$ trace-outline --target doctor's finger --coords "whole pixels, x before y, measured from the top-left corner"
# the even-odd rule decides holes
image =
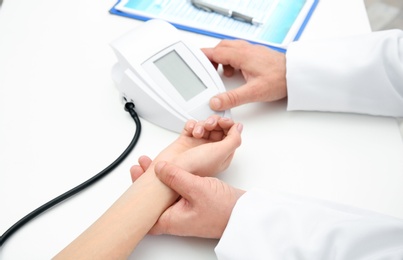
[[[232,66],[228,65],[223,65],[223,72],[226,77],[231,77],[235,74],[235,70]]]
[[[140,167],[142,166],[137,165],[133,165],[130,170],[130,173],[132,182],[135,182],[145,171]]]
[[[197,187],[201,177],[192,174],[174,165],[161,161],[156,164],[155,169],[156,176],[166,185],[176,192],[182,197],[187,200],[192,201],[194,191]]]
[[[151,165],[152,161],[148,156],[140,156],[138,160],[139,165],[133,165],[130,170],[131,178],[133,182],[137,180],[149,167]]]
[[[210,61],[220,64],[225,65],[229,65],[235,69],[240,69],[241,65],[245,58],[244,49],[249,45],[247,42],[238,40],[222,40],[216,47],[204,52]]]
[[[206,56],[210,61],[216,70],[218,69],[219,64],[215,62],[209,58],[211,55],[213,51],[213,48],[201,48],[201,50]]]

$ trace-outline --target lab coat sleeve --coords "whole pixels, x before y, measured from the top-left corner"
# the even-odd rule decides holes
[[[403,220],[330,202],[311,199],[294,195],[273,192],[269,193],[259,190],[252,190],[245,193],[237,202],[224,233],[215,250],[218,260],[229,260],[246,259],[299,260],[303,259],[316,260],[331,259],[335,260],[388,259],[403,259]]]
[[[298,41],[291,44],[286,53],[287,67],[288,110],[304,110],[317,111],[348,112],[397,117],[403,117],[403,30],[389,30],[342,38],[310,41]]]

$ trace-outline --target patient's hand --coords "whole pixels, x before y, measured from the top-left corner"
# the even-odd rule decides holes
[[[203,121],[197,122],[193,120],[188,121],[179,137],[170,145],[158,154],[151,164],[152,167],[159,161],[167,161],[179,166],[188,171],[201,176],[213,176],[227,168],[232,160],[235,150],[240,146],[241,140],[242,124],[236,123],[231,119],[225,118],[214,115]],[[136,165],[130,169],[132,174],[136,172],[140,166]]]

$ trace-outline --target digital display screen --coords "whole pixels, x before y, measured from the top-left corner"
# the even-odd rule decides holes
[[[200,79],[194,72],[185,62],[179,54],[174,50],[164,56],[153,62],[156,66],[168,80],[176,89],[186,101],[187,101],[194,97],[203,91],[207,88]]]

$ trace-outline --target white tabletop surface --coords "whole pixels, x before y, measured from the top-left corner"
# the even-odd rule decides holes
[[[135,130],[134,122],[124,110],[110,75],[111,67],[117,61],[108,43],[142,22],[136,20],[110,15],[108,11],[116,1],[77,0],[63,1],[41,0],[5,0],[0,10],[0,232],[4,233],[11,225],[35,208],[92,176],[111,163],[128,145]],[[218,176],[233,185],[245,189],[256,187],[273,188],[340,202],[403,218],[403,188],[403,142],[395,119],[349,114],[305,112],[286,112],[286,100],[269,104],[251,104],[232,110],[234,120],[244,123],[243,143],[237,152],[230,169]],[[12,236],[0,250],[0,259],[49,259],[78,235],[106,210],[130,184],[129,168],[142,153],[153,157],[178,135],[143,121],[143,132],[137,147],[113,173],[92,187],[35,219]],[[321,0],[300,40],[347,35],[371,31],[362,0]],[[147,236],[132,255],[132,259],[216,259],[213,249],[218,241],[193,238],[182,238],[167,236]],[[220,40],[183,31],[183,36],[199,47],[214,46]],[[243,83],[239,76],[233,79],[223,79],[228,89]]]

